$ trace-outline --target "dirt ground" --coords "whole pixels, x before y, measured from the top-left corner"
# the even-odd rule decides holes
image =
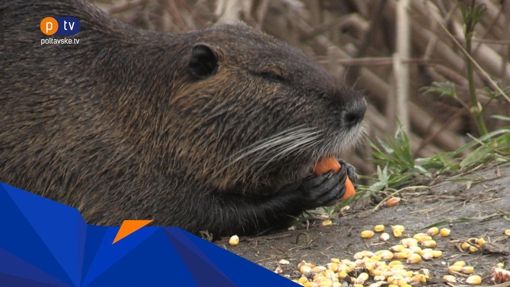
[[[382,204],[376,209],[376,203],[369,199],[356,201],[347,213],[333,220],[333,226],[320,226],[320,220],[307,228],[299,228],[266,236],[241,238],[240,244],[236,246],[229,246],[226,238],[215,243],[270,270],[281,269],[281,275],[297,280],[301,275],[295,266],[302,260],[324,266],[333,258],[354,260],[353,256],[356,252],[364,250],[375,251],[389,248],[401,240],[392,236],[387,242],[380,241],[378,233],[370,239],[361,239],[360,232],[364,230],[372,230],[375,225],[383,224],[391,235],[391,225],[405,225],[404,237],[411,237],[418,232],[425,232],[431,225],[452,229],[449,237],[433,236],[437,243],[436,248],[443,252],[441,257],[413,264],[406,264],[409,270],[429,269],[430,273],[427,283],[418,284],[430,286],[444,286],[443,276],[449,273],[447,267],[457,261],[462,260],[474,267],[474,273],[482,277],[482,285],[494,285],[491,280],[493,267],[500,262],[505,263],[506,269],[510,269],[510,237],[504,235],[503,231],[510,228],[510,164],[485,168],[466,174],[440,179],[427,188],[404,191],[399,194],[402,199],[398,206],[388,207]],[[488,242],[480,251],[472,253],[460,251],[459,245],[470,238],[484,238]],[[462,274],[456,274],[457,282],[450,286],[461,286],[467,276]],[[291,264],[279,264],[280,259],[287,259]],[[356,276],[355,272],[351,272],[348,276]],[[368,280],[366,286],[373,281]]]

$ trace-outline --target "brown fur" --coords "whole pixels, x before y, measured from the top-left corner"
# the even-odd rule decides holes
[[[291,193],[280,195],[282,187],[300,183],[309,173],[310,168],[321,156],[336,156],[356,138],[365,109],[365,101],[294,48],[243,25],[222,25],[200,31],[172,34],[138,30],[115,20],[90,4],[80,0],[15,0],[0,4],[0,17],[3,22],[4,41],[0,45],[0,63],[3,71],[0,80],[0,181],[19,187],[78,208],[90,224],[117,225],[124,219],[155,219],[157,224],[179,226],[193,232],[208,230],[216,234],[257,232],[284,222],[311,206]],[[258,153],[238,158],[253,145],[284,131],[304,127],[321,132],[313,145],[298,147],[270,161]],[[75,37],[81,40],[79,45],[40,45],[40,38],[46,38],[39,30],[39,21],[48,16],[77,16],[83,28]],[[190,64],[193,48],[200,43],[208,47],[217,55],[216,70],[198,78]]]

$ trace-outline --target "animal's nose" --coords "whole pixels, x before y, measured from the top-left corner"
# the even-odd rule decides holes
[[[343,118],[345,124],[349,126],[353,126],[358,124],[363,120],[366,110],[367,104],[366,106],[366,101],[363,99],[357,99],[351,107],[344,113]]]

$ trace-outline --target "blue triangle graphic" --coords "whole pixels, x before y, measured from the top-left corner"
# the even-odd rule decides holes
[[[189,271],[180,259],[175,249],[170,243],[164,231],[160,227],[145,227],[136,232],[142,231],[146,228],[155,230],[149,237],[129,251],[125,256],[117,261],[108,269],[88,284],[84,284],[84,286],[198,286]],[[112,246],[122,243],[120,241]]]
[[[106,232],[103,237],[99,232],[97,235],[102,237],[102,240],[97,251],[96,255],[87,271],[86,276],[83,281],[83,285],[87,285],[118,261],[126,255],[133,249],[149,237],[153,233],[158,229],[155,227],[147,227],[139,229],[138,231],[123,239],[114,244],[112,244],[114,238],[120,228],[121,227],[103,227],[106,228]],[[94,239],[88,238],[90,240],[95,241]],[[88,235],[94,236],[94,233]]]
[[[178,232],[172,232],[179,230],[165,228],[165,232],[188,269],[194,277],[197,282],[200,286],[206,286],[212,282],[219,286],[235,286],[221,271],[217,269],[215,265],[193,244],[186,238],[181,236]]]
[[[46,284],[49,286],[69,286],[69,285],[56,278],[55,278],[38,268],[24,261],[18,257],[0,248],[0,286],[37,286],[37,284]],[[26,281],[32,284],[27,284],[19,285]],[[3,281],[2,278],[6,278]]]
[[[86,277],[92,265],[98,251],[99,251],[99,247],[103,242],[109,227],[101,226],[88,225],[86,233],[86,242],[83,262],[82,263],[82,284]]]
[[[173,227],[170,232],[175,236],[179,236],[179,239],[186,237],[190,242],[185,245],[194,245],[208,258],[213,262],[217,269],[222,271],[231,281],[238,286],[260,286],[262,281],[264,286],[286,286],[293,287],[300,286],[300,285],[286,278],[260,266],[229,251],[222,248],[181,229]],[[257,278],[256,282],[251,278]]]
[[[13,275],[5,274],[0,273],[0,282],[2,287],[29,287],[27,286],[34,287],[48,287],[67,286],[71,286],[69,285],[54,285],[38,281],[34,281],[26,278],[21,277],[17,277]]]
[[[61,280],[70,285],[76,285],[80,282],[74,283],[58,262],[27,218],[24,214],[26,208],[36,210],[41,213],[42,218],[48,205],[41,204],[41,202],[49,203],[53,201],[7,185],[0,182],[0,223],[4,232],[10,236],[0,236],[0,248],[7,250],[14,255],[35,266],[39,266],[44,271]],[[20,208],[16,203],[20,201],[27,202]],[[76,266],[78,261],[68,263]]]
[[[63,269],[75,285],[79,285],[81,280],[81,271],[79,263],[83,260],[83,249],[85,238],[77,235],[84,234],[87,226],[78,210],[57,202],[48,200],[46,204],[41,205],[41,199],[43,198],[27,192],[19,192],[19,188],[17,191],[7,191],[35,230]]]

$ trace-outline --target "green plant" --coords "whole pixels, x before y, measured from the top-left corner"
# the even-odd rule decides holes
[[[406,184],[412,184],[412,179],[419,176],[430,178],[448,172],[458,172],[470,170],[480,165],[492,163],[501,163],[510,162],[510,126],[488,133],[478,138],[473,138],[473,140],[454,151],[439,153],[429,158],[420,158],[414,159],[411,155],[411,151],[408,136],[400,128],[397,132],[395,138],[388,137],[386,143],[379,139],[377,144],[371,142],[374,158],[371,160],[377,164],[377,171],[376,175],[370,178],[372,182],[370,186],[361,188],[371,191],[378,191],[390,188],[396,189]],[[496,118],[506,121],[510,121],[510,117],[502,116],[493,116]]]
[[[479,165],[490,163],[501,163],[510,161],[510,126],[487,133],[479,138],[473,138],[473,140],[452,152],[446,152],[437,154],[429,158],[416,159],[424,169],[435,169],[437,174],[440,174],[449,171],[458,172],[462,170],[467,170]],[[510,117],[498,116],[494,116],[500,119],[510,121]],[[469,151],[468,155],[462,155]]]
[[[470,6],[466,6],[462,2],[460,6],[463,19],[465,26],[464,32],[465,40],[465,47],[467,54],[466,64],[471,104],[470,112],[474,117],[479,131],[481,135],[485,135],[488,132],[482,116],[483,111],[483,107],[477,99],[473,71],[473,64],[471,60],[472,46],[472,39],[475,27],[485,15],[487,11],[486,5],[481,4],[475,5],[475,1],[472,0]]]
[[[415,160],[412,155],[411,146],[407,135],[400,127],[396,133],[394,138],[388,137],[385,142],[377,138],[378,145],[371,141],[370,144],[373,150],[373,157],[372,161],[377,164],[377,178],[373,180],[376,181],[370,187],[371,190],[381,190],[387,188],[397,188],[409,182],[409,181],[413,176],[420,175],[430,176],[427,170],[416,164]]]

